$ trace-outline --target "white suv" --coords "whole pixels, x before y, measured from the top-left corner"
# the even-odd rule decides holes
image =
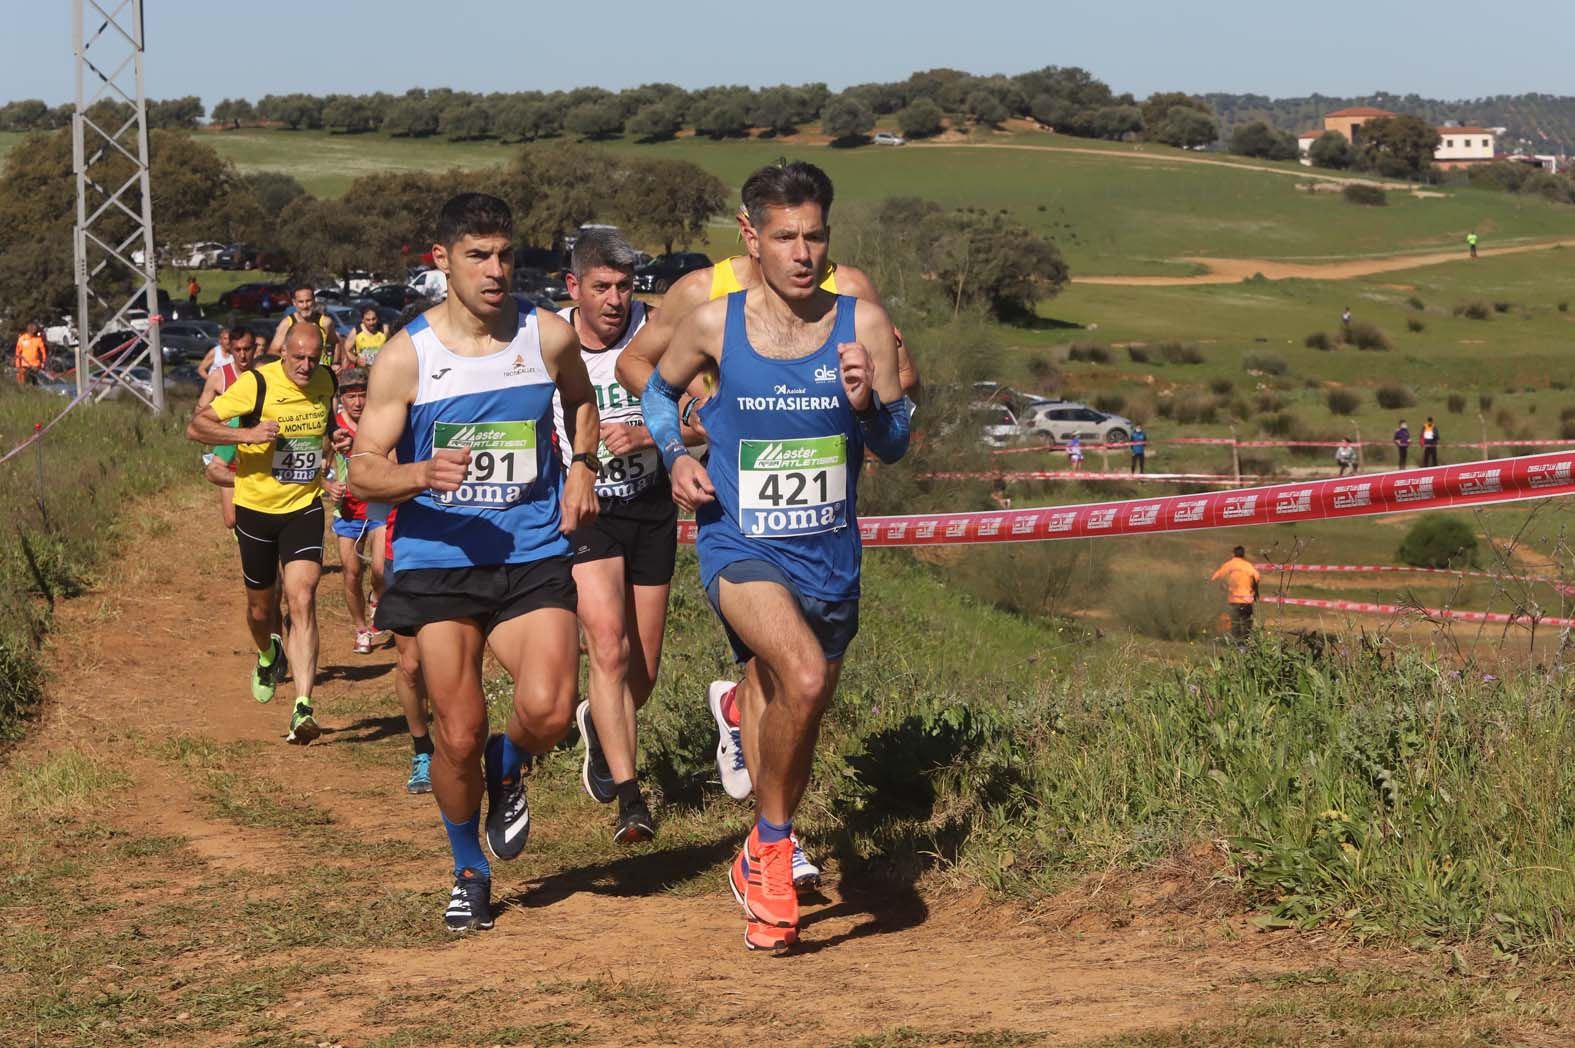
[[[873,137],[873,143],[877,145],[900,146],[905,144],[905,139],[899,135],[887,132],[878,132]]]

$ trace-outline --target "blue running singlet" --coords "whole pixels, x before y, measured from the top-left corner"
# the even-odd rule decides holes
[[[423,492],[400,507],[393,546],[399,570],[519,564],[570,553],[569,542],[559,531],[563,469],[554,444],[552,403],[556,389],[542,358],[538,317],[532,307],[522,306],[516,335],[503,350],[481,357],[459,356],[443,345],[423,315],[407,326],[418,357],[418,390],[396,452],[401,464],[428,459],[440,448],[471,448],[470,470],[459,490],[448,493]]]
[[[792,360],[775,360],[759,354],[749,341],[745,319],[746,290],[729,294],[717,393],[698,410],[711,444],[708,468],[717,499],[698,510],[697,551],[706,588],[726,565],[745,559],[763,559],[779,567],[805,596],[824,601],[855,600],[859,595],[861,544],[856,515],[856,486],[864,451],[862,431],[841,386],[837,344],[855,341],[855,298],[839,295],[833,328],[826,342],[810,355]]]

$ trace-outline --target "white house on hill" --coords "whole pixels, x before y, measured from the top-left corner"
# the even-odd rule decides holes
[[[1441,140],[1434,153],[1434,164],[1441,168],[1456,168],[1491,162],[1495,159],[1497,130],[1478,127],[1445,126],[1436,128]],[[1360,128],[1367,120],[1397,116],[1391,112],[1369,107],[1357,107],[1332,112],[1323,117],[1323,128],[1302,132],[1298,137],[1300,163],[1311,167],[1310,146],[1327,131],[1335,131],[1354,144],[1360,143]]]

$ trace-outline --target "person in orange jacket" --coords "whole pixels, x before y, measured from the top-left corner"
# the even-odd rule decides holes
[[[1239,640],[1244,640],[1251,634],[1253,619],[1253,609],[1259,595],[1260,573],[1245,557],[1244,547],[1236,546],[1231,557],[1216,570],[1211,577],[1211,581],[1224,580],[1226,584],[1227,600],[1230,606],[1232,635]]]
[[[23,334],[18,337],[15,346],[15,368],[18,385],[37,384],[47,360],[47,345],[37,322],[30,322]]]

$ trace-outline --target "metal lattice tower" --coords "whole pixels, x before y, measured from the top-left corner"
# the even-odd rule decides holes
[[[77,393],[100,400],[124,388],[157,412],[163,411],[164,399],[143,71],[143,0],[120,0],[108,11],[111,0],[73,0],[73,37],[76,79],[76,106],[72,122],[77,201],[74,251],[78,306]],[[105,344],[94,357],[94,343],[102,333],[130,329],[126,311],[144,303],[149,320],[146,339],[125,350]],[[100,125],[87,111],[100,100],[129,104],[132,114],[116,127]],[[146,366],[152,382],[135,380],[132,370]],[[122,178],[124,168],[111,162],[121,157],[130,162],[130,175]],[[98,25],[87,33],[88,16]],[[103,118],[110,125],[121,117]]]

